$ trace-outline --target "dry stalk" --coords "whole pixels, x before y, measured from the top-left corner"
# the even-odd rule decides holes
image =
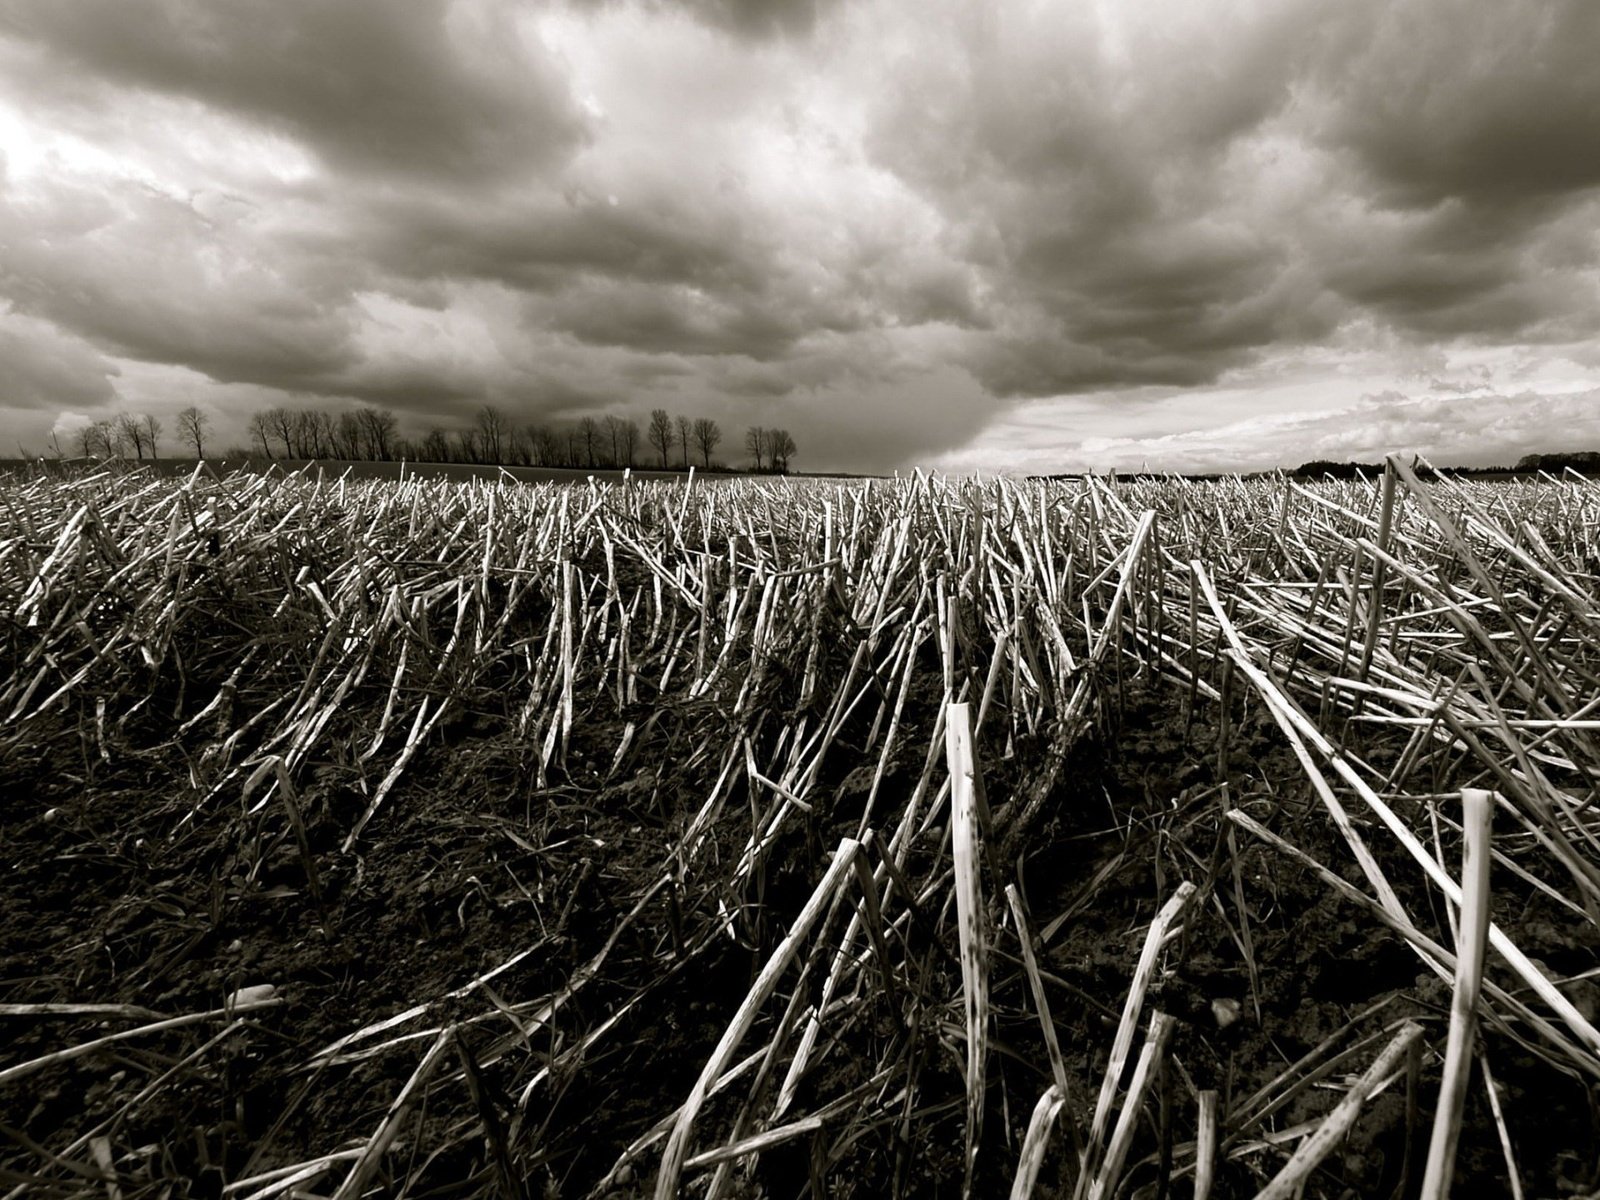
[[[1462,904],[1459,916],[1456,963],[1447,1049],[1421,1194],[1424,1200],[1443,1200],[1449,1195],[1471,1067],[1479,995],[1481,991],[1490,912],[1490,847],[1493,795],[1478,789],[1462,790],[1464,842],[1461,877]]]
[[[1310,1136],[1305,1139],[1284,1167],[1258,1195],[1255,1200],[1286,1200],[1299,1194],[1310,1174],[1350,1131],[1366,1102],[1405,1056],[1411,1043],[1422,1035],[1421,1026],[1407,1021],[1390,1041],[1368,1069]]]
[[[983,1125],[989,1020],[989,989],[986,920],[980,875],[982,856],[979,813],[980,785],[973,751],[969,704],[949,704],[946,719],[946,751],[951,780],[952,848],[954,863],[958,933],[965,1013],[967,1118],[965,1139],[963,1196],[970,1193]]]

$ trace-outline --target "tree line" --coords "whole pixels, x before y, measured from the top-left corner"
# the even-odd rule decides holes
[[[72,436],[80,457],[95,459],[114,458],[156,459],[165,429],[164,423],[152,414],[124,413],[90,422],[77,430]],[[194,451],[195,458],[203,458],[211,424],[209,416],[197,406],[187,406],[176,415],[178,438]],[[65,453],[56,434],[51,433],[50,444],[55,457],[64,459]]]
[[[1457,476],[1495,476],[1526,475],[1542,472],[1557,474],[1570,470],[1583,475],[1600,475],[1600,451],[1572,451],[1568,452],[1527,454],[1513,465],[1461,466],[1434,467],[1415,461],[1412,466],[1419,478],[1434,479],[1441,468]],[[1314,460],[1302,464],[1289,473],[1296,478],[1370,479],[1379,477],[1385,472],[1385,462],[1375,462]]]
[[[643,429],[635,419],[615,415],[587,416],[565,423],[517,423],[493,404],[480,407],[469,425],[453,427],[432,426],[416,439],[402,436],[397,415],[379,406],[363,405],[339,412],[278,406],[252,413],[246,425],[249,446],[230,450],[230,457],[391,461],[396,460],[570,468],[658,467],[663,470],[721,466],[715,455],[725,438],[717,421],[654,409]],[[76,432],[77,448],[85,458],[155,458],[165,427],[152,415],[125,414],[92,422]],[[798,447],[787,430],[752,427],[745,432],[744,447],[756,471],[786,473]],[[204,458],[212,423],[205,411],[190,405],[177,415],[178,436],[197,458]]]

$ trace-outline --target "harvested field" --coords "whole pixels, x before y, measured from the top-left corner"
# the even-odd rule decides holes
[[[0,675],[0,1188],[7,1197],[925,1196],[1164,1197],[1444,1195],[1453,1161],[1456,1194],[1595,1195],[1600,1075],[1600,610],[1600,486],[1578,479],[1424,483],[1397,461],[1371,483],[942,481],[504,484],[100,472],[0,479],[4,673]]]

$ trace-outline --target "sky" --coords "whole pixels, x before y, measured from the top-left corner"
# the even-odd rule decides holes
[[[248,415],[265,407],[387,406],[409,434],[464,425],[487,403],[524,425],[666,410],[718,420],[733,463],[748,425],[789,429],[798,470],[1234,470],[1415,451],[1440,464],[1484,465],[1600,441],[1600,3],[1578,0],[551,0],[0,0],[0,453],[34,451],[108,414],[206,410],[218,444],[242,444]]]

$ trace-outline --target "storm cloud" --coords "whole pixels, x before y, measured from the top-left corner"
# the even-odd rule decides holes
[[[60,415],[207,406],[224,437],[239,437],[252,406],[383,403],[411,430],[460,422],[491,402],[525,423],[661,408],[719,419],[733,436],[747,423],[789,427],[806,468],[882,469],[917,462],[1018,470],[1133,465],[1267,465],[1369,450],[1374,429],[1400,447],[1482,461],[1534,450],[1501,414],[1574,408],[1600,384],[1594,344],[1600,321],[1600,10],[1582,0],[1242,0],[1104,5],[798,0],[584,0],[539,6],[505,0],[81,0],[0,0],[0,436],[38,444]],[[1379,422],[1362,395],[1391,397]]]

